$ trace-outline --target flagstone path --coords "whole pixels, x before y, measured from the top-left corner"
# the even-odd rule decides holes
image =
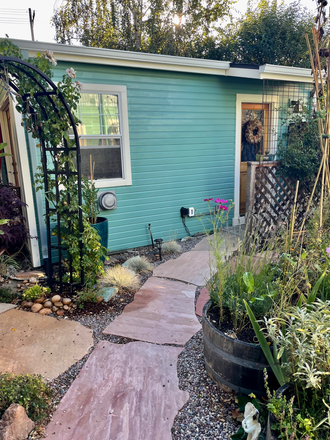
[[[195,314],[194,305],[196,286],[154,277],[150,277],[147,281],[135,295],[134,301],[126,306],[122,314],[115,319],[103,332],[105,334],[110,334],[143,341],[151,342],[159,344],[169,344],[184,345],[195,333],[202,328]]]
[[[63,320],[17,310],[10,310],[0,315],[0,373],[28,374],[41,374],[45,382],[51,380],[58,376],[83,357],[93,345],[92,331],[75,321]]]
[[[209,259],[209,242],[204,238],[195,249],[160,265],[155,269],[153,275],[135,295],[133,302],[127,305],[122,313],[102,332],[106,335],[115,335],[140,341],[121,345],[103,341],[99,342],[77,378],[66,393],[46,430],[47,437],[56,440],[171,440],[171,430],[176,414],[189,398],[189,393],[179,390],[177,372],[177,359],[185,344],[201,327],[195,313],[195,298],[196,288],[204,286],[210,276]],[[230,252],[237,246],[237,235],[228,237]],[[202,297],[198,304],[199,314],[208,297],[204,289]],[[180,345],[182,347],[166,346],[160,344]]]
[[[89,358],[78,377],[65,395],[46,430],[46,437],[55,440],[171,440],[171,430],[176,414],[189,398],[188,392],[178,390],[177,359],[183,348],[163,346],[141,342],[132,342],[125,345],[114,344],[103,341],[98,343],[96,348]]]

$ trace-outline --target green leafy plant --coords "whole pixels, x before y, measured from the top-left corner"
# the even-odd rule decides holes
[[[0,275],[3,276],[7,275],[7,268],[10,266],[12,266],[17,269],[18,268],[20,267],[16,260],[12,257],[8,255],[4,254],[3,254],[1,255],[0,256]]]
[[[44,418],[48,412],[50,399],[52,395],[52,391],[50,389],[42,380],[41,375],[20,375],[14,376],[13,374],[5,373],[0,375],[0,418],[5,411],[13,402],[22,405],[25,409],[28,416],[34,421],[38,421]]]
[[[36,285],[25,290],[23,294],[23,299],[26,300],[32,300],[37,299],[43,296],[45,296],[51,292],[51,289],[47,287],[42,287],[37,284]]]
[[[98,301],[98,297],[101,295],[96,287],[98,286],[96,286],[92,288],[85,288],[84,290],[77,292],[76,296],[75,297],[75,302],[78,306],[79,308],[83,308],[86,302],[87,303],[97,303]]]

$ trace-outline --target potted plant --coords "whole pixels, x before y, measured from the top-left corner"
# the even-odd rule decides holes
[[[222,226],[227,222],[230,208],[225,206],[225,201],[217,199],[220,203],[220,209],[210,218],[213,234],[210,243],[212,255],[211,278],[208,284],[210,295],[210,301],[204,306],[202,323],[203,331],[205,364],[207,372],[216,382],[221,383],[240,393],[260,395],[264,394],[263,379],[263,372],[264,368],[268,369],[272,385],[277,387],[276,379],[272,373],[268,362],[260,346],[255,340],[253,330],[249,323],[249,318],[244,305],[244,300],[249,301],[257,315],[261,317],[269,310],[272,304],[272,296],[275,288],[272,255],[266,248],[260,255],[250,249],[255,249],[256,241],[249,247],[242,244],[234,257],[226,261],[223,257],[223,230]],[[243,244],[247,244],[248,234]]]
[[[256,161],[261,162],[263,162],[264,158],[263,154],[258,153],[257,155],[256,153]]]
[[[105,217],[99,217],[99,208],[97,195],[98,191],[95,187],[94,178],[95,162],[92,161],[92,155],[90,155],[90,180],[84,178],[84,183],[83,187],[85,190],[83,196],[84,202],[84,208],[86,211],[88,216],[88,220],[92,227],[97,231],[99,235],[101,240],[101,244],[104,248],[108,248],[108,219]]]
[[[269,160],[269,152],[267,149],[265,152],[264,160]]]

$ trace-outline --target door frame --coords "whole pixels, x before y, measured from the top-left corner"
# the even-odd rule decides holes
[[[269,145],[273,147],[272,150],[276,150],[277,137],[278,119],[279,105],[278,107],[279,97],[275,95],[264,96],[261,94],[236,94],[236,118],[235,141],[235,165],[234,188],[234,216],[232,222],[233,226],[236,226],[240,224],[245,224],[245,216],[240,216],[239,212],[240,208],[240,174],[241,152],[241,138],[242,106],[243,103],[253,103],[258,104],[262,103],[269,104],[269,120],[270,122]]]

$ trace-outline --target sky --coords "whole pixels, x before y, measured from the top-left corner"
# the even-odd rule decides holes
[[[7,35],[13,39],[20,39],[31,40],[31,35],[29,21],[28,7],[35,11],[35,22],[34,31],[36,40],[44,42],[54,42],[55,31],[50,22],[53,12],[54,5],[58,5],[61,4],[61,0],[11,0],[10,2],[12,6],[11,8],[6,8],[0,7],[0,37],[5,37]],[[242,13],[246,11],[247,0],[238,0],[235,6],[236,9]],[[301,5],[311,9],[315,10],[315,0],[301,0]],[[285,3],[289,4],[292,0],[285,0]],[[3,7],[5,2],[2,2]]]

